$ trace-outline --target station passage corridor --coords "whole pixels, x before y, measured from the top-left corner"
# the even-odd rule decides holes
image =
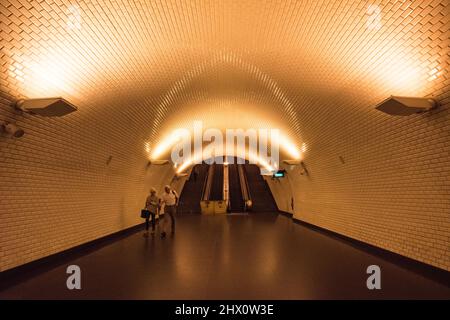
[[[180,218],[176,236],[163,240],[142,237],[141,231],[81,254],[38,268],[19,283],[10,282],[8,288],[0,293],[0,299],[209,299],[380,299],[431,299],[449,299],[450,288],[436,280],[427,278],[389,260],[367,252],[351,244],[291,222],[289,218],[272,213],[246,215],[214,216],[186,215]],[[379,265],[383,272],[382,291],[366,290],[366,267],[373,264]],[[71,264],[77,264],[83,271],[82,290],[69,291],[65,286],[67,276],[65,268]]]
[[[298,1],[290,0],[193,1],[189,0],[45,1],[1,0],[0,5],[0,299],[32,298],[197,299],[314,299],[450,298],[450,92],[449,1],[393,0]],[[145,216],[158,205],[147,202],[151,189],[161,199],[160,218],[154,236],[145,231]],[[176,235],[160,233],[176,206]],[[72,288],[66,280],[80,269],[82,289]]]

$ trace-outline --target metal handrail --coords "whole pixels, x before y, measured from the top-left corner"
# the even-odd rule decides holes
[[[239,179],[241,186],[241,190],[242,196],[244,203],[244,208],[247,209],[248,202],[249,203],[250,203],[252,199],[251,198],[250,190],[249,190],[247,177],[245,172],[244,167],[242,164],[238,164],[238,171]]]
[[[212,179],[214,175],[214,166],[210,165],[208,171],[207,171],[204,183],[202,190],[202,198],[201,196],[202,201],[209,200],[210,194],[211,189]]]
[[[229,188],[229,169],[228,165],[224,165],[223,168],[223,199],[226,203],[228,209],[230,205]]]

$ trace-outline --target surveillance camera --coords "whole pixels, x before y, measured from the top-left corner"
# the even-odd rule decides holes
[[[25,133],[24,130],[18,127],[14,124],[10,123],[4,123],[1,127],[2,131],[9,135],[10,136],[18,138],[22,137],[24,134]]]
[[[304,175],[308,176],[309,174],[308,170],[305,165],[303,161],[301,163],[300,161],[301,168],[300,175]]]

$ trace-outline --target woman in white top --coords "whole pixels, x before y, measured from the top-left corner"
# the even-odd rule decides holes
[[[146,200],[146,210],[148,210],[150,214],[146,216],[146,231],[144,234],[145,237],[148,237],[149,223],[149,219],[151,215],[152,228],[152,232],[151,233],[153,237],[155,230],[156,215],[158,212],[159,207],[160,203],[160,199],[157,197],[155,188],[151,188],[150,193]]]

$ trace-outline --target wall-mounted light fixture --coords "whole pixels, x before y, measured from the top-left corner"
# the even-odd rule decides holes
[[[147,162],[146,169],[147,170],[153,165],[165,165],[169,163],[169,160],[151,160]]]
[[[36,115],[47,117],[60,117],[66,115],[75,111],[77,111],[77,107],[72,104],[66,100],[60,97],[53,98],[32,99],[18,100],[16,103],[16,108],[24,112]]]
[[[283,164],[284,163],[291,166],[291,170],[294,166],[300,165],[301,169],[300,174],[303,175],[307,175],[309,174],[307,169],[303,161],[299,160],[283,160]]]
[[[376,106],[376,109],[383,112],[391,115],[402,116],[406,116],[418,113],[429,111],[437,106],[437,102],[433,99],[427,98],[407,97],[391,96]]]
[[[301,160],[294,159],[296,160],[283,160],[282,162],[288,165],[292,166],[299,165],[301,162]]]
[[[169,163],[169,160],[152,160],[148,162],[150,163],[148,164],[157,165],[165,165]]]
[[[14,124],[6,122],[0,124],[0,132],[6,133],[8,136],[18,138],[22,137],[24,134],[25,133],[24,130],[18,127]]]

